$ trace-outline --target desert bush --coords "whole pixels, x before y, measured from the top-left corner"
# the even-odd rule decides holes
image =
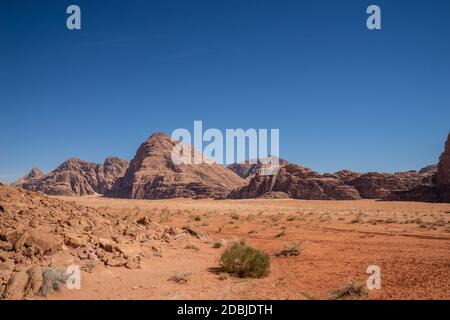
[[[297,256],[300,254],[299,245],[295,243],[289,243],[291,244],[287,244],[281,249],[275,253],[275,256]]]
[[[188,249],[198,251],[200,250],[198,246],[196,244],[192,243],[188,244],[183,248]]]
[[[265,276],[268,274],[270,266],[270,258],[267,254],[248,245],[241,243],[234,243],[233,245],[224,251],[220,258],[221,266],[225,272],[241,277],[260,278]]]
[[[332,300],[343,300],[360,299],[367,298],[368,296],[368,291],[365,285],[366,284],[360,284],[353,281],[349,281],[347,285],[340,289],[331,292],[329,299]]]
[[[280,230],[275,236],[275,238],[279,238],[285,235],[285,231],[284,230]]]
[[[220,242],[216,242],[212,245],[212,249],[213,248],[217,249],[222,247],[222,243]]]
[[[198,215],[197,215],[193,217],[193,220],[196,221],[201,221],[201,217]]]
[[[173,281],[180,284],[185,283],[191,278],[191,273],[187,272],[185,273],[178,273],[167,280],[169,281]]]

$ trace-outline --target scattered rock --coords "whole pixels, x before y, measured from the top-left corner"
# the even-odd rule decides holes
[[[87,244],[86,238],[85,240],[82,235],[72,233],[68,233],[66,234],[65,235],[64,242],[67,246],[75,249],[81,247],[85,247]]]
[[[13,250],[14,247],[13,246],[11,243],[5,241],[1,241],[0,239],[0,250],[9,251]]]
[[[118,257],[110,257],[112,258],[108,258],[106,262],[106,265],[112,267],[121,267],[125,266],[128,262],[126,259]]]

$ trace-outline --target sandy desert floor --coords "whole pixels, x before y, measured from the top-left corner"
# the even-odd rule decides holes
[[[365,272],[370,264],[381,267],[382,289],[369,291],[369,299],[450,299],[450,204],[437,204],[375,201],[371,200],[349,201],[255,200],[129,200],[88,197],[73,198],[59,197],[63,199],[125,216],[146,215],[156,222],[180,227],[188,224],[211,233],[213,242],[198,241],[185,248],[168,243],[161,244],[162,256],[154,256],[149,248],[142,248],[145,254],[141,269],[135,270],[97,266],[90,272],[82,272],[81,290],[64,290],[60,293],[50,295],[49,299],[327,299],[331,291],[341,288],[351,280],[365,283],[369,275]],[[271,270],[268,277],[260,279],[242,279],[218,274],[219,258],[227,244],[242,239],[271,255]],[[285,245],[293,243],[299,244],[301,255],[289,257],[277,257],[273,254]],[[192,277],[185,283],[181,284],[167,280],[178,273],[190,273]],[[225,244],[220,248],[213,248],[214,241]]]

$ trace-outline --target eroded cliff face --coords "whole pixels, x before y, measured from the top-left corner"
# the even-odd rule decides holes
[[[170,137],[163,133],[157,132],[141,145],[132,161],[124,176],[116,181],[110,191],[105,195],[112,197],[139,199],[162,199],[182,197],[191,198],[225,198],[232,189],[245,185],[245,181],[232,171],[219,164],[208,162],[200,164],[173,164],[171,157],[171,152],[178,142],[171,141]]]
[[[428,184],[424,184],[415,188],[406,191],[396,192],[387,197],[388,200],[413,201],[432,202],[441,202],[450,203],[450,132],[449,134],[443,152],[440,157],[436,174],[432,176]]]
[[[449,133],[445,146],[444,150],[440,157],[438,165],[437,172],[433,180],[436,185],[441,186],[449,186],[450,184],[450,133]]]
[[[228,197],[233,199],[262,197],[269,193],[276,192],[282,192],[295,199],[328,200],[347,200],[360,199],[360,195],[354,187],[347,185],[339,178],[324,176],[307,168],[293,164],[289,164],[280,166],[279,174],[273,175],[262,175],[258,174],[250,180],[248,186],[234,190]]]

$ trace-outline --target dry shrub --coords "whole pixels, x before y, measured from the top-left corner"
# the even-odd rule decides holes
[[[287,244],[281,249],[275,253],[275,256],[298,256],[300,253],[299,245],[295,243],[289,243],[291,244]]]
[[[265,276],[269,273],[270,263],[270,258],[267,254],[248,245],[239,242],[234,244],[223,252],[220,259],[221,266],[225,272],[239,277],[260,278]]]
[[[340,289],[331,292],[330,295],[329,299],[332,300],[350,300],[363,299],[368,297],[368,291],[365,285],[366,284],[363,284],[357,283],[353,281],[349,281],[347,285]]]
[[[212,245],[212,249],[213,248],[217,249],[222,247],[222,243],[220,242],[216,242]]]
[[[187,272],[188,273],[179,273],[168,279],[168,281],[173,281],[180,284],[185,283],[191,278],[191,273]]]

